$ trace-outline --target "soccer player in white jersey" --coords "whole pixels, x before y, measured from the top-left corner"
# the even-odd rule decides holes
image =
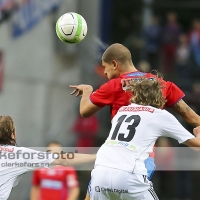
[[[121,107],[113,119],[111,129],[108,137],[104,144],[100,148],[98,152],[94,170],[92,171],[91,192],[91,200],[104,200],[111,199],[118,200],[122,199],[127,200],[159,200],[153,188],[152,183],[147,178],[147,171],[144,162],[151,152],[156,141],[160,136],[170,137],[176,139],[179,143],[183,143],[190,147],[195,147],[198,151],[200,148],[200,138],[195,137],[182,126],[174,116],[165,110],[162,109],[165,103],[161,90],[163,86],[157,78],[150,80],[151,79],[142,78],[141,80],[135,83],[131,84],[130,88],[133,94],[130,105]],[[200,126],[193,130],[195,135],[200,134]]]
[[[65,154],[61,152],[61,154],[53,154],[49,152],[43,152],[23,147],[16,147],[16,138],[15,127],[12,118],[9,116],[0,116],[0,200],[7,200],[12,189],[12,188],[16,186],[23,174],[29,171],[39,167],[48,167],[51,165],[63,165],[68,166],[86,163],[95,161],[96,155],[78,154],[74,154],[72,159],[71,155]]]

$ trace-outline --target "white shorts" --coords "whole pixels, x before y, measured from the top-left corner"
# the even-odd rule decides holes
[[[91,187],[91,195],[90,199],[93,200],[159,200],[153,188],[151,181],[148,180],[146,176],[138,174],[134,174],[124,171],[116,169],[101,166],[97,166],[92,172]]]

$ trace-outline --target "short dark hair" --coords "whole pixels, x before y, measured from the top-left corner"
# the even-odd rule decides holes
[[[132,59],[130,51],[123,45],[118,43],[114,43],[116,44],[113,44],[107,48],[103,54],[102,59],[104,62],[109,63],[110,63],[114,60],[115,60],[121,63],[121,64],[125,64],[127,62],[132,63]]]

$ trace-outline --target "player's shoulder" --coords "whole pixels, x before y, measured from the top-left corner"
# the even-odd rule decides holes
[[[28,152],[36,152],[36,150],[30,148],[24,147],[20,147],[16,146],[14,147],[15,151]]]
[[[177,120],[175,116],[168,111],[164,109],[163,109],[159,112],[162,114],[162,118],[164,118],[165,122],[173,120]]]
[[[119,82],[118,78],[114,79],[111,79],[107,81],[107,82],[102,84],[100,87],[101,88],[109,88],[116,84],[116,82]]]
[[[121,87],[122,78],[120,77],[116,77],[118,78],[114,78],[109,80],[105,83],[101,85],[99,89],[109,91],[113,91],[117,88],[120,87],[121,89],[122,85]]]
[[[151,79],[152,78],[153,79],[157,78],[157,76],[151,73],[146,73],[145,77]],[[161,77],[158,77],[158,81],[159,80],[163,83],[168,83],[166,82],[172,83],[170,82],[165,80]]]
[[[0,151],[3,152],[14,152],[16,149],[16,147],[11,145],[0,145]]]
[[[31,151],[30,150],[30,149],[25,147],[21,147],[10,145],[2,145],[4,146],[0,146],[0,150],[3,151],[8,152],[12,152],[16,153],[17,152],[22,152],[20,153],[25,152]]]
[[[147,78],[155,78],[157,76],[151,73],[146,73],[145,76]]]

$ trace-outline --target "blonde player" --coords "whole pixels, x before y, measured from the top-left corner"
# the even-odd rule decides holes
[[[129,200],[159,200],[152,186],[152,183],[147,178],[147,170],[144,162],[152,150],[157,139],[162,136],[171,137],[188,146],[200,150],[200,138],[196,138],[183,127],[174,116],[165,110],[162,109],[166,100],[163,98],[161,81],[156,78],[153,79],[141,78],[141,80],[130,85],[133,95],[130,105],[121,107],[113,119],[111,129],[108,138],[98,151],[95,164],[95,168],[92,172],[91,191],[91,200],[100,200],[113,199],[118,200],[122,199]],[[198,127],[193,130],[196,135],[200,134],[200,127]]]

